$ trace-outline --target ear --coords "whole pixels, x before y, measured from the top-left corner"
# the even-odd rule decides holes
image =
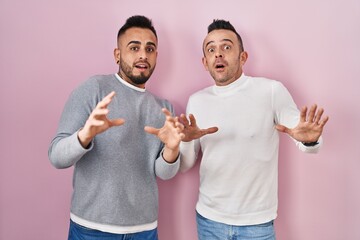
[[[242,67],[246,62],[248,58],[248,53],[246,51],[242,51],[244,52],[241,52],[240,57],[240,66]]]
[[[115,48],[114,51],[114,57],[115,61],[119,66],[120,62],[120,49],[119,48]]]
[[[205,66],[206,71],[209,71],[208,67],[208,63],[205,57],[202,57],[202,61],[204,68]]]

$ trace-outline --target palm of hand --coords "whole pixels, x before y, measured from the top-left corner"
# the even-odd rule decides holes
[[[300,122],[294,129],[290,129],[289,134],[291,136],[298,141],[303,142],[315,142],[318,140],[322,133],[323,127],[320,125],[314,122]]]
[[[184,128],[182,132],[183,132],[185,136],[183,137],[182,141],[187,142],[189,142],[193,140],[198,139],[205,135],[214,133],[218,131],[218,128],[216,127],[212,127],[205,129],[200,129],[196,123],[196,120],[194,116],[195,115],[189,114],[189,119],[187,118],[185,114],[181,114],[180,118],[184,125]]]
[[[282,125],[277,125],[276,127],[279,131],[284,132],[288,134],[296,140],[302,142],[316,142],[321,135],[324,127],[329,118],[328,116],[322,119],[322,115],[324,111],[321,107],[317,112],[317,106],[315,103],[310,109],[309,114],[307,114],[307,107],[303,107],[300,113],[300,121],[298,125],[294,128],[290,129]]]
[[[172,149],[176,148],[179,144],[182,138],[182,135],[181,135],[176,127],[170,126],[171,123],[167,122],[166,122],[164,126],[160,129],[157,135],[160,140],[169,148]]]
[[[183,131],[183,132],[185,135],[184,139],[183,140],[184,142],[188,142],[201,137],[204,135],[202,130],[196,125],[194,126],[187,126]]]
[[[111,121],[106,117],[104,116],[99,118],[96,120],[102,121],[102,124],[97,126],[98,125],[94,125],[90,126],[90,130],[93,134],[94,136],[105,131],[111,127],[112,126]]]

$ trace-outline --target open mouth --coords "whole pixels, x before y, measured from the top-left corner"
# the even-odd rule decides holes
[[[219,69],[220,70],[225,68],[225,65],[223,64],[219,64],[221,63],[215,65],[215,69]]]
[[[144,63],[137,63],[139,64],[135,64],[135,68],[142,70],[144,70],[148,69],[148,65]]]

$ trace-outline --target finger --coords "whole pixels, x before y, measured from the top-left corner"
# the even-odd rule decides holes
[[[288,128],[282,125],[279,125],[279,124],[274,127],[280,132],[288,133],[289,134],[290,133]]]
[[[92,127],[99,127],[104,125],[105,123],[106,122],[102,120],[93,119],[87,123]]]
[[[113,91],[106,96],[97,104],[96,108],[107,108],[107,107],[110,103],[112,100],[112,99],[115,95],[115,91]]]
[[[314,122],[314,118],[317,107],[317,105],[315,104],[311,106],[307,120],[309,121],[307,122]]]
[[[212,128],[205,129],[206,134],[210,134],[214,133],[218,131],[218,127],[210,127]]]
[[[150,133],[148,134],[158,135],[158,134],[160,130],[153,127],[145,126],[144,128],[145,132]]]
[[[175,127],[176,122],[178,122],[177,118],[172,117],[170,116],[166,116],[166,120],[164,126],[166,125],[168,126]]]
[[[180,140],[183,140],[185,138],[185,134],[183,133],[179,133]]]
[[[176,126],[178,124],[179,124],[183,126],[185,125],[180,121],[180,117],[176,117],[174,118]]]
[[[184,130],[185,126],[181,123],[178,121],[176,123],[175,121],[175,126],[178,130],[178,132],[182,132]]]
[[[108,114],[109,112],[109,110],[107,109],[97,109],[95,108],[91,114],[91,117],[94,118],[99,118],[100,116],[104,116]]]
[[[327,116],[320,122],[320,126],[323,127],[324,127],[324,126],[327,122],[329,119],[329,117]]]
[[[185,114],[181,114],[180,117],[180,119],[182,123],[184,126],[185,127],[189,127],[189,121],[186,116]]]
[[[116,119],[108,120],[110,121],[110,125],[113,126],[119,126],[124,124],[125,122],[125,120],[120,118]]]
[[[303,107],[302,108],[300,114],[300,122],[305,122],[306,121],[307,107],[305,106]]]
[[[324,109],[322,108],[320,108],[317,113],[315,117],[315,118],[314,122],[318,124],[324,111]]]
[[[189,117],[190,121],[190,125],[192,126],[196,126],[196,120],[193,114],[190,114]]]
[[[171,117],[172,116],[171,112],[167,109],[166,108],[162,108],[162,112],[168,117]]]

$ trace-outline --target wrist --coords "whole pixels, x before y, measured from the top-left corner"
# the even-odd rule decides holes
[[[84,129],[82,127],[78,132],[77,136],[80,143],[85,149],[88,148],[89,145],[93,138],[88,136],[88,135],[84,133]]]
[[[315,146],[320,143],[317,141],[314,142],[302,142],[303,145],[309,147]]]
[[[180,151],[178,146],[176,149],[169,148],[165,146],[163,151],[162,154],[163,159],[168,163],[174,163],[177,159],[179,155]]]

